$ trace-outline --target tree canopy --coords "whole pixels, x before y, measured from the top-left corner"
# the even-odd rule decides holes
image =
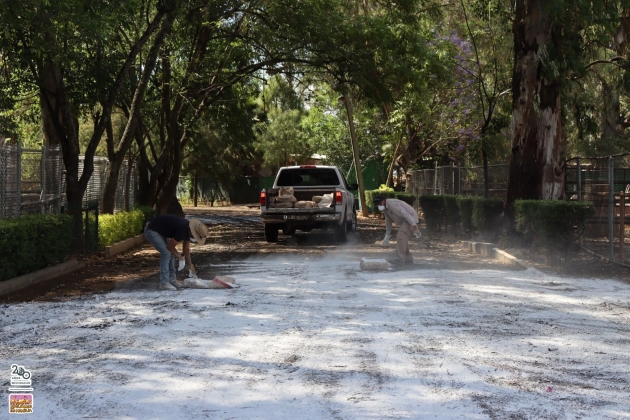
[[[629,2],[625,0],[578,1],[422,0],[250,0],[111,0],[95,2],[84,0],[0,0],[0,136],[29,145],[60,145],[63,151],[68,202],[79,207],[92,172],[94,155],[102,154],[110,163],[101,209],[113,212],[113,197],[122,164],[129,159],[137,163],[142,203],[166,212],[174,197],[180,175],[195,172],[226,186],[244,175],[253,175],[317,153],[348,172],[353,162],[346,111],[339,97],[345,95],[352,99],[361,159],[376,157],[404,171],[442,164],[474,166],[511,162],[509,203],[517,198],[561,198],[566,156],[626,153],[630,145],[628,37],[630,33]]]

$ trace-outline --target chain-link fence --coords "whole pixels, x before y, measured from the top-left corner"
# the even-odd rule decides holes
[[[484,170],[482,166],[474,167],[443,166],[432,169],[426,169],[413,171],[408,179],[407,191],[419,196],[424,195],[471,195],[484,196]],[[488,165],[488,193],[489,197],[504,197],[507,191],[508,175],[508,164]]]
[[[61,177],[63,164],[60,147],[54,147],[39,149],[24,149],[19,145],[6,145],[0,149],[0,218],[6,218],[18,216],[22,214],[42,213],[59,213],[63,198],[63,193]]]
[[[630,208],[624,195],[630,193],[630,168],[628,168],[628,154],[608,157],[596,158],[574,158],[567,161],[566,172],[566,191],[568,200],[593,203],[595,207],[595,217],[588,219],[583,241],[586,248],[601,255],[605,255],[610,259],[627,263],[624,247],[626,241],[630,235],[630,227],[626,228],[625,224],[626,220],[630,221]]]
[[[119,174],[114,204],[114,212],[127,211],[135,206],[137,194],[137,174],[135,168],[135,163],[126,161],[122,165]],[[107,158],[98,156],[94,158],[94,167],[92,175],[89,180],[83,198],[83,206],[86,207],[94,202],[101,202],[104,189],[105,189],[107,173],[109,164]],[[83,173],[84,163],[84,157],[80,155],[79,168],[79,173]],[[64,179],[64,189],[65,187],[65,177]]]
[[[46,213],[60,213],[63,206],[67,206],[65,178],[62,154],[59,147],[47,147],[40,149],[24,149],[19,145],[8,144],[0,147],[0,218],[7,218],[19,216],[23,214]],[[132,208],[136,202],[137,176],[134,163],[125,162],[121,169],[115,199],[115,211],[120,211]],[[87,208],[88,202],[92,208],[94,203],[101,201],[105,183],[108,166],[108,160],[103,157],[94,157],[94,172],[90,179],[83,198],[83,206]],[[79,174],[83,171],[84,160],[81,155],[79,165]]]

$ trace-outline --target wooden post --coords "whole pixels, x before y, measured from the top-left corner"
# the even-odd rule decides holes
[[[619,251],[619,257],[621,262],[625,261],[624,260],[624,256],[625,234],[625,193],[622,191],[620,194],[620,216],[619,223],[620,227],[619,238],[620,242]]]
[[[363,179],[362,170],[359,153],[359,149],[357,141],[353,119],[352,106],[348,93],[340,98],[340,101],[345,103],[348,119],[351,140],[355,167],[359,189],[359,197],[362,215],[364,217],[368,217],[368,206],[365,197],[365,191]]]

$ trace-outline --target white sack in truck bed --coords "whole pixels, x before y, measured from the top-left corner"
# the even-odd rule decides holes
[[[328,207],[332,204],[333,200],[333,195],[332,193],[330,194],[325,194],[323,195],[321,200],[318,204],[319,208],[323,208]]]

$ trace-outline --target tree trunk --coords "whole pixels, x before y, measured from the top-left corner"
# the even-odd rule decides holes
[[[74,219],[73,233],[75,242],[74,246],[77,250],[83,247],[84,242],[81,211],[83,194],[79,182],[79,145],[77,128],[60,68],[56,63],[50,60],[38,63],[37,71],[35,75],[40,82],[40,102],[42,106],[42,124],[45,135],[46,143],[50,145],[60,144],[66,173],[66,196],[67,202],[66,213],[73,215]]]
[[[518,199],[558,199],[564,197],[565,164],[563,154],[559,79],[551,80],[544,78],[542,55],[547,62],[554,59],[548,56],[549,51],[561,51],[561,34],[553,28],[551,19],[544,8],[544,0],[517,0],[516,5],[516,13],[513,27],[515,50],[515,56],[512,91],[513,99],[511,153],[507,198],[505,206],[507,215],[512,218],[512,203]]]
[[[102,205],[102,212],[108,214],[113,214],[115,206],[115,198],[121,168],[133,139],[137,129],[140,117],[140,110],[145,92],[156,64],[158,52],[170,32],[174,18],[173,14],[167,14],[158,33],[157,33],[148,55],[135,91],[130,111],[130,116],[117,149],[118,150],[114,151],[113,136],[107,135],[108,147],[108,154],[109,164],[105,187],[104,186]]]

